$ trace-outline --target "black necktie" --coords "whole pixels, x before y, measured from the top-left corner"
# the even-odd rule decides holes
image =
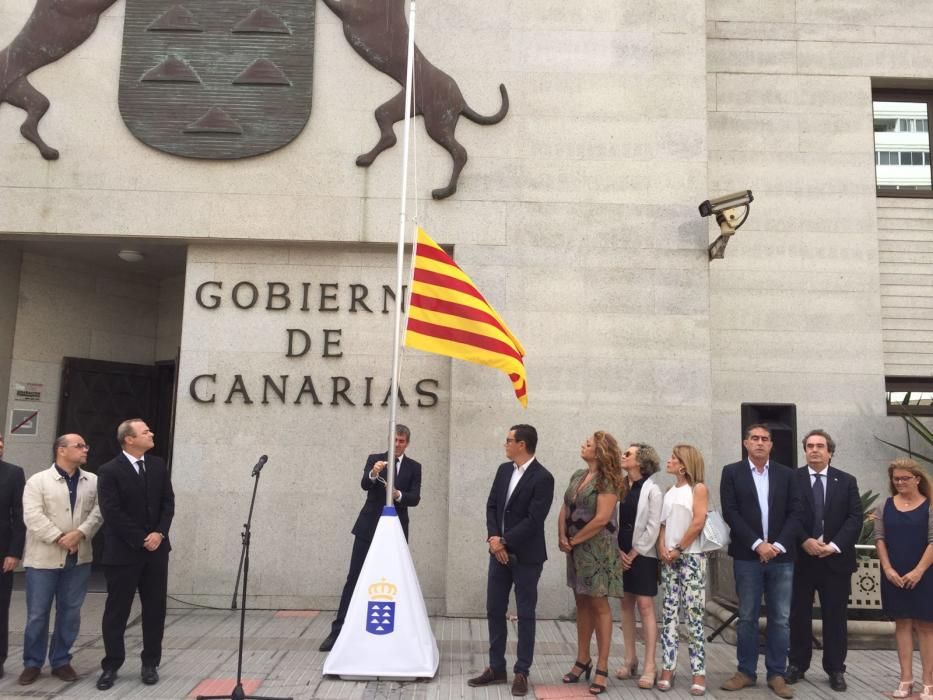
[[[824,488],[822,480],[823,475],[819,473],[814,474],[815,479],[812,487],[814,503],[814,516],[813,537],[818,538],[822,536],[823,532],[824,493]]]
[[[145,482],[146,476],[146,470],[144,461],[141,459],[136,462],[138,469],[138,474]]]

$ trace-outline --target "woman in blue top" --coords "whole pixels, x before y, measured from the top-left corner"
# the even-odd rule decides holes
[[[886,615],[895,619],[895,630],[900,668],[900,683],[892,696],[896,698],[908,698],[913,691],[912,659],[914,630],[919,640],[923,678],[921,700],[933,700],[933,574],[928,570],[933,561],[933,510],[931,506],[931,482],[925,471],[912,459],[898,459],[890,463],[888,470],[891,496],[875,513],[874,537],[884,576],[881,583],[882,610]]]

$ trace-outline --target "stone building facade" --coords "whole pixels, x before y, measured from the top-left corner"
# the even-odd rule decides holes
[[[435,0],[419,4],[417,43],[427,57],[454,77],[471,107],[487,115],[499,109],[499,83],[509,90],[510,113],[494,127],[461,120],[456,134],[470,155],[454,197],[434,202],[429,191],[447,181],[451,159],[415,121],[410,214],[455,257],[525,345],[530,407],[522,411],[506,378],[491,370],[410,351],[403,358],[400,421],[412,427],[411,454],[425,465],[422,503],[412,514],[412,551],[430,611],[458,615],[484,611],[486,497],[509,425],[528,421],[540,430],[539,459],[554,472],[560,492],[579,462],[578,444],[595,429],[654,444],[664,459],[676,442],[695,443],[707,458],[708,482],[717,489],[719,466],[740,457],[741,403],[795,403],[798,432],[822,426],[836,437],[838,465],[857,474],[863,488],[881,489],[891,451],[875,437],[902,438],[901,419],[887,416],[885,376],[931,377],[933,324],[930,198],[879,198],[875,190],[872,89],[933,87],[933,10],[922,3],[873,0],[693,0],[469,3]],[[105,12],[91,39],[29,79],[53,104],[39,128],[62,157],[48,162],[19,133],[23,112],[0,105],[0,391],[8,458],[34,472],[48,465],[50,448],[72,395],[63,390],[63,358],[174,368],[169,397],[173,478],[177,496],[171,593],[185,600],[223,604],[230,598],[251,484],[248,471],[260,454],[269,454],[257,503],[251,588],[259,606],[336,607],[351,547],[350,527],[363,498],[357,484],[367,453],[385,449],[395,242],[398,226],[401,144],[364,169],[353,164],[379,137],[371,112],[399,87],[354,54],[335,15],[319,3],[314,31],[312,110],[296,141],[267,155],[235,161],[185,160],[138,142],[121,120],[118,93],[125,9],[121,1]],[[748,188],[756,194],[750,215],[720,261],[709,261],[706,248],[719,231],[696,208],[706,198]],[[541,588],[541,614],[559,617],[574,606],[555,542]],[[11,41],[32,10],[27,4],[0,0],[0,45]],[[10,433],[16,422],[36,409],[35,435]],[[120,249],[144,253],[136,265],[117,258]],[[914,308],[906,327],[897,309]],[[557,501],[547,527],[556,533]]]

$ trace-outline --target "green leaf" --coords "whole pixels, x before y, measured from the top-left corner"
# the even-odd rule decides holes
[[[928,444],[933,445],[933,432],[914,415],[909,413],[903,416],[902,416],[907,424],[917,432]]]
[[[884,444],[903,452],[910,456],[911,458],[923,461],[928,463],[933,464],[933,459],[927,457],[923,455],[919,454],[908,448],[900,446],[875,436],[875,438]]]

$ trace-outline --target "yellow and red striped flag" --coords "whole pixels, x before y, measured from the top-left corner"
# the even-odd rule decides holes
[[[517,398],[527,408],[527,395],[525,369],[523,362],[524,350],[502,319],[486,300],[470,279],[439,246],[419,226],[405,342],[406,346],[495,368],[509,375]]]

